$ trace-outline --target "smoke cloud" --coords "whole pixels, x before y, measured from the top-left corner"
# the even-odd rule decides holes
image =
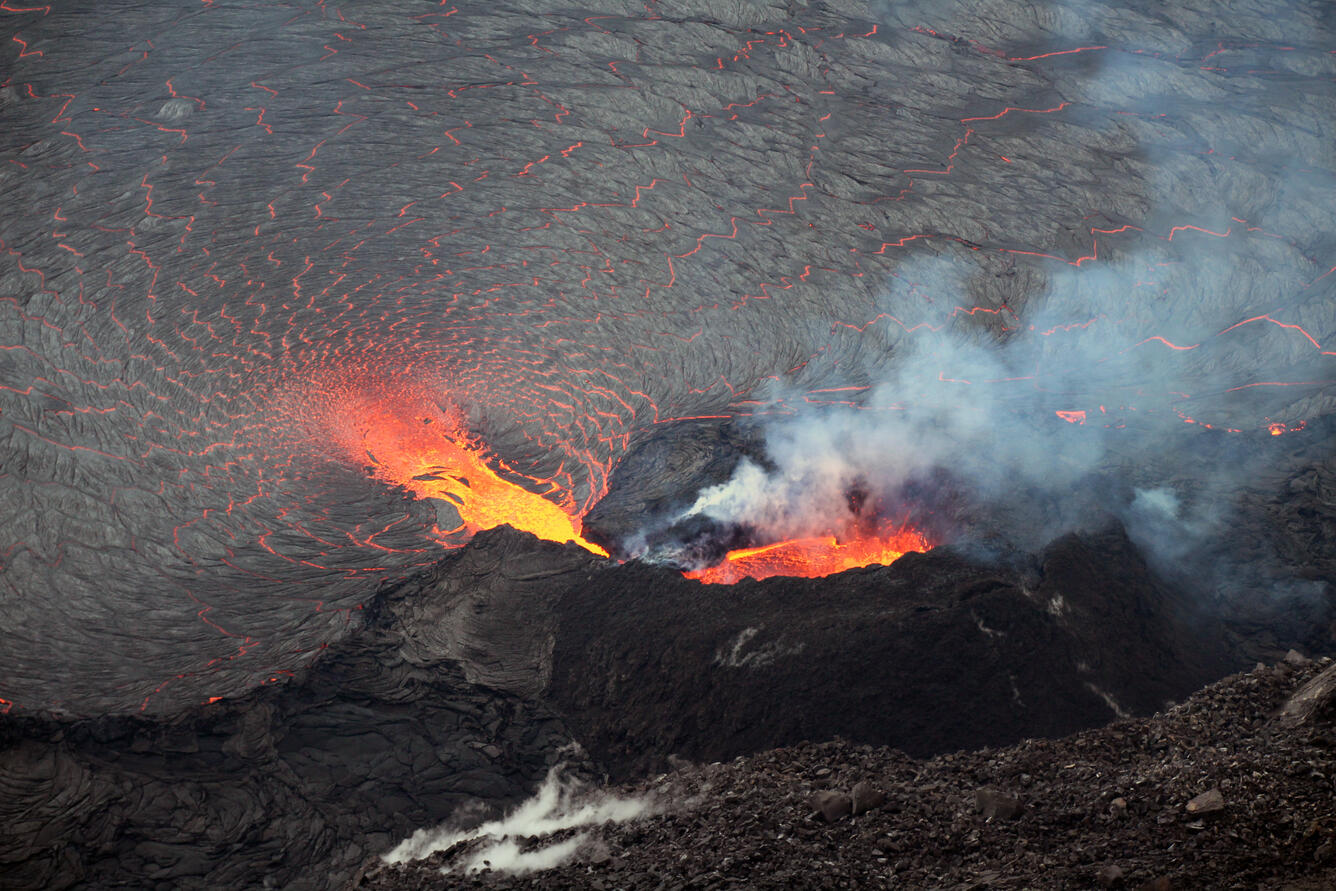
[[[624,822],[645,817],[654,812],[654,805],[647,799],[619,798],[593,793],[574,780],[562,776],[562,764],[551,770],[534,796],[501,819],[485,822],[475,828],[466,830],[448,826],[419,830],[383,856],[385,863],[394,864],[425,858],[438,851],[447,851],[460,844],[473,843],[464,859],[442,871],[476,872],[485,869],[504,872],[523,873],[552,868],[570,860],[587,841],[587,833],[578,833],[541,845],[522,845],[521,840],[539,838],[608,822]]]
[[[890,521],[907,520],[958,542],[1004,528],[1008,546],[1035,548],[1065,531],[1117,515],[1152,558],[1166,564],[1185,560],[1218,529],[1241,482],[1269,460],[1270,433],[1289,429],[1305,397],[1321,384],[1323,356],[1303,334],[1270,318],[1303,318],[1302,283],[1292,277],[1293,265],[1264,262],[1275,247],[1253,239],[1197,234],[1190,251],[1164,249],[1051,275],[1041,293],[1027,297],[1024,315],[997,298],[1003,274],[986,275],[966,257],[945,256],[907,263],[898,270],[865,333],[879,337],[885,351],[844,361],[846,380],[818,389],[774,388],[761,419],[767,463],[742,459],[727,482],[704,490],[682,511],[650,525],[655,530],[704,518],[722,527],[746,527],[757,543],[846,531],[860,508]],[[935,329],[920,319],[944,305],[994,307],[983,322],[965,310]],[[946,494],[965,493],[982,525],[947,515]],[[648,548],[638,541],[642,558],[682,561],[680,550]],[[1302,382],[1295,386],[1256,386],[1268,382]]]

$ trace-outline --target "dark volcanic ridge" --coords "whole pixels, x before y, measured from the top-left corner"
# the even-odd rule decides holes
[[[1154,575],[1119,528],[1096,533],[1064,536],[1039,554],[983,559],[948,547],[906,556],[889,567],[872,567],[822,579],[778,578],[729,586],[702,586],[666,569],[634,562],[618,567],[507,532],[485,533],[394,607],[410,636],[432,651],[460,661],[471,681],[540,698],[566,717],[577,740],[616,778],[660,770],[670,754],[707,762],[800,740],[844,738],[895,745],[916,754],[1009,742],[1028,735],[1058,735],[1105,722],[1122,710],[1145,714],[1223,674],[1231,663],[1220,628]]]
[[[1115,524],[1100,532],[1065,535],[1037,554],[984,559],[948,547],[826,579],[782,579],[707,587],[660,566],[614,564],[504,527],[484,533],[413,580],[386,588],[357,613],[347,637],[328,646],[310,667],[246,694],[166,715],[74,717],[19,713],[0,717],[0,873],[15,888],[100,887],[132,878],[148,887],[338,887],[414,830],[451,821],[475,822],[528,796],[554,763],[569,761],[576,776],[632,781],[680,763],[721,761],[782,746],[836,738],[924,755],[1071,733],[1128,714],[1151,714],[1239,663],[1222,644],[1222,628],[1149,569],[1133,544]]]
[[[461,864],[464,852],[451,852],[409,865],[375,869],[355,887],[385,891],[461,888],[858,888],[1017,889],[1122,888],[1161,891],[1204,888],[1315,891],[1336,886],[1336,732],[1329,699],[1336,669],[1328,658],[1313,662],[1295,653],[1285,661],[1226,678],[1162,713],[1055,740],[1029,740],[1007,748],[951,753],[920,761],[891,748],[836,742],[792,746],[724,763],[684,766],[670,773],[607,790],[615,796],[667,802],[662,813],[594,828],[569,864],[521,877],[493,872],[440,874]],[[1324,711],[1277,714],[1307,682],[1326,692],[1317,698]],[[541,850],[551,839],[525,838],[520,847]]]

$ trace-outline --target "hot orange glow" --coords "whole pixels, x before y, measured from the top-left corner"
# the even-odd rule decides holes
[[[684,573],[688,577],[706,583],[733,584],[744,578],[762,579],[777,576],[822,577],[854,568],[876,564],[890,564],[905,553],[927,551],[929,544],[921,533],[909,528],[899,528],[877,536],[863,537],[841,542],[832,535],[787,540],[759,547],[729,551],[718,565]]]
[[[461,527],[440,531],[443,538],[464,532],[469,534],[507,524],[546,540],[575,543],[600,556],[608,556],[607,551],[582,537],[578,514],[573,506],[564,507],[503,477],[489,465],[486,448],[471,441],[461,430],[462,425],[435,405],[418,399],[415,405],[389,404],[367,397],[346,400],[336,412],[328,432],[348,458],[367,467],[371,475],[389,485],[402,486],[420,498],[436,498],[452,504],[461,519]]]

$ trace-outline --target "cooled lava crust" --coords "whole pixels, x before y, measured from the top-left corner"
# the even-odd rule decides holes
[[[471,531],[447,495],[420,497],[412,455],[375,455],[368,436],[430,423],[487,456],[488,467],[577,520],[606,493],[619,457],[686,418],[726,421],[865,403],[874,382],[937,330],[973,344],[1029,339],[1064,357],[1021,380],[965,381],[946,363],[922,390],[894,397],[920,406],[964,387],[987,387],[987,400],[1040,400],[1034,423],[1110,439],[1110,452],[1190,487],[1196,458],[1227,440],[1264,465],[1246,484],[1295,520],[1280,534],[1255,511],[1228,529],[1230,553],[1257,544],[1311,582],[1330,561],[1331,467],[1318,430],[1333,401],[1333,33],[1321,4],[1197,4],[1157,8],[1023,3],[559,5],[508,3],[7,3],[0,10],[0,186],[5,206],[0,245],[0,709],[92,713],[172,712],[282,681],[345,633],[377,587],[433,563]],[[1126,371],[1118,386],[1073,392],[1063,385],[1070,365]],[[1112,282],[1119,311],[1090,313],[1087,298]],[[635,485],[680,490],[666,468]],[[944,287],[929,273],[946,267],[959,286]]]
[[[1120,530],[1061,539],[1033,563],[980,562],[945,548],[830,579],[776,579],[707,587],[664,568],[612,565],[581,550],[503,528],[483,533],[431,570],[381,593],[355,618],[356,628],[288,682],[167,715],[110,715],[76,720],[16,712],[0,722],[0,885],[16,888],[103,887],[127,881],[143,886],[341,888],[416,829],[479,819],[525,799],[550,766],[565,761],[579,777],[639,778],[686,760],[708,762],[831,736],[928,755],[1102,724],[1125,712],[1150,713],[1225,670],[1217,627],[1154,579]]]

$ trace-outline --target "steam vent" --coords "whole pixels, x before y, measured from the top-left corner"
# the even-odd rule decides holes
[[[1320,0],[1018,0],[563,2],[3,0],[0,25],[0,888],[428,888],[494,882],[540,887],[726,886],[827,887],[1253,887],[1336,879],[1336,820],[1328,780],[1312,811],[1263,812],[1270,765],[1306,762],[1303,776],[1335,776],[1324,681],[1305,693],[1303,717],[1261,732],[1336,648],[1336,12]],[[1111,825],[1110,800],[1156,836],[1060,843],[1066,828],[1034,834],[1026,860],[1010,835],[958,856],[924,842],[896,849],[901,792],[947,814],[941,837],[1024,831],[1041,820],[1039,748],[1116,721],[1109,744],[1151,754],[1139,779],[1057,777],[1047,796]],[[1208,693],[1230,769],[1151,747],[1199,689],[1263,663]],[[760,795],[775,826],[694,821],[728,785]],[[974,780],[926,758],[984,748]],[[521,803],[545,822],[498,824]]]

